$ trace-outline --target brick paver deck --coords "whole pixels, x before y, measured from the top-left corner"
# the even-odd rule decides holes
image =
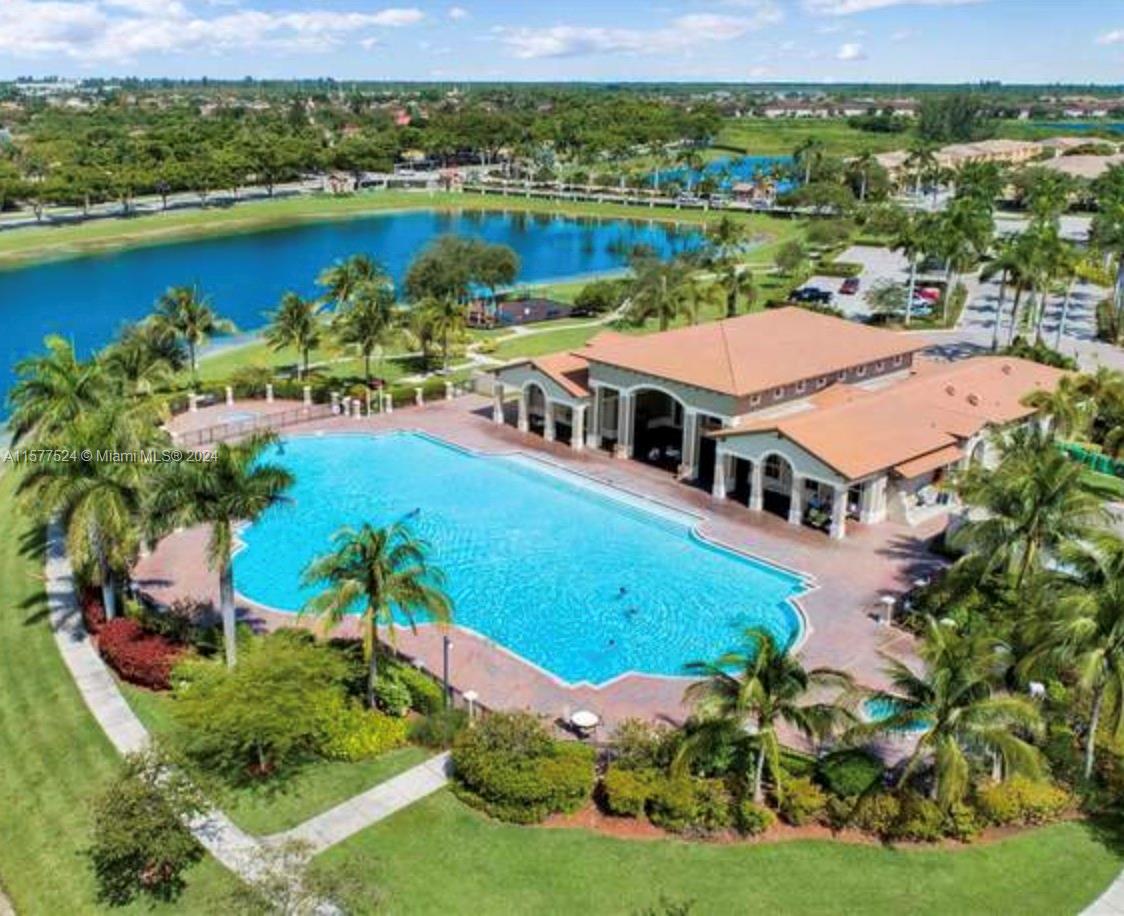
[[[731,501],[717,501],[707,493],[678,482],[656,468],[593,451],[574,452],[567,446],[490,422],[491,402],[474,395],[363,419],[332,417],[288,428],[286,436],[345,431],[369,433],[397,429],[419,430],[484,453],[527,452],[610,485],[701,515],[700,534],[730,548],[800,571],[813,577],[818,586],[799,601],[809,626],[801,652],[807,666],[825,665],[848,670],[866,686],[884,686],[881,652],[912,659],[912,638],[875,620],[880,596],[907,590],[914,579],[942,565],[924,546],[944,523],[936,521],[921,530],[888,523],[868,527],[849,521],[847,539],[833,542],[817,530],[794,528],[772,514],[754,513]],[[526,708],[557,718],[583,707],[595,710],[608,725],[630,716],[681,721],[687,712],[681,701],[686,679],[628,675],[599,687],[567,685],[478,634],[454,628],[450,681],[459,691],[475,690],[484,705],[493,708]],[[216,604],[217,578],[204,561],[207,531],[193,528],[170,536],[138,564],[135,581],[156,600],[164,602],[185,598]],[[397,648],[435,672],[442,671],[442,635],[435,627],[423,626],[415,633],[399,630]],[[266,627],[294,624],[293,615],[270,612],[239,596],[240,613]],[[192,426],[204,422],[209,411],[226,412],[232,409],[223,405],[191,414]],[[346,621],[343,634],[355,628]]]

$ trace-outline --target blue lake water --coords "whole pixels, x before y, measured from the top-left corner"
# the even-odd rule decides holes
[[[528,458],[474,455],[421,435],[401,433],[376,437],[350,435],[286,439],[272,458],[292,470],[296,480],[291,502],[272,510],[242,533],[246,546],[234,559],[236,589],[252,601],[281,610],[297,611],[315,591],[299,588],[300,572],[313,557],[328,550],[331,536],[341,525],[384,524],[411,514],[415,531],[431,543],[430,560],[447,575],[447,589],[455,605],[455,622],[479,633],[568,682],[600,683],[629,671],[678,676],[687,661],[712,658],[739,645],[739,635],[748,625],[768,628],[782,645],[789,645],[800,635],[801,619],[789,600],[805,590],[805,582],[795,575],[705,543],[692,534],[690,519],[626,502],[584,479],[547,469]]]
[[[718,180],[719,186],[727,189],[735,183],[752,181],[760,174],[769,175],[774,168],[789,169],[793,164],[793,158],[786,156],[745,156],[741,157],[718,159],[708,163],[701,169],[689,169],[685,167],[663,170],[658,173],[661,182],[674,181],[686,185],[689,178],[692,185],[696,183],[704,176],[709,176]],[[797,185],[792,178],[785,178],[777,182],[777,191],[781,193],[791,190]]]
[[[245,330],[265,324],[263,313],[275,306],[284,290],[294,290],[306,295],[316,294],[315,276],[334,261],[362,251],[379,259],[396,279],[401,279],[410,261],[430,240],[450,232],[510,245],[521,258],[520,282],[610,271],[624,266],[634,245],[648,245],[664,257],[698,244],[698,233],[659,223],[565,218],[515,213],[413,211],[318,223],[262,232],[138,248],[103,255],[82,257],[0,272],[0,418],[17,360],[39,350],[45,334],[64,334],[85,355],[106,344],[125,321],[142,318],[167,286],[195,283],[212,297],[217,310]]]

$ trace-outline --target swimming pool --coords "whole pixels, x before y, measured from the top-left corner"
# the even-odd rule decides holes
[[[600,684],[626,672],[681,676],[685,662],[712,658],[737,645],[740,632],[749,625],[763,626],[788,646],[801,635],[801,616],[790,601],[808,588],[808,582],[794,574],[708,544],[692,533],[692,518],[613,493],[600,485],[522,456],[477,456],[418,433],[377,435],[342,435],[286,439],[274,459],[291,470],[296,480],[290,503],[273,509],[241,534],[245,546],[235,557],[236,589],[249,600],[277,610],[297,611],[313,592],[299,588],[300,572],[312,557],[327,550],[332,533],[343,524],[383,524],[415,512],[414,528],[431,543],[431,560],[445,571],[458,625],[469,628],[564,681]]]

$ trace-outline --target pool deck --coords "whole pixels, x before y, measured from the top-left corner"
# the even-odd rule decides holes
[[[880,652],[908,660],[915,659],[911,636],[875,621],[880,596],[905,592],[914,580],[944,565],[924,545],[945,524],[939,518],[916,530],[890,523],[868,526],[849,521],[847,539],[834,542],[818,531],[793,527],[768,513],[753,513],[731,501],[719,501],[653,467],[593,451],[574,452],[567,446],[490,422],[491,400],[469,394],[457,399],[363,419],[331,417],[289,426],[281,432],[287,436],[348,432],[363,433],[413,429],[482,453],[526,453],[601,482],[700,516],[699,534],[719,544],[810,576],[816,585],[798,601],[807,621],[806,639],[799,650],[807,667],[828,666],[848,670],[864,686],[885,687]],[[475,690],[482,704],[491,708],[526,708],[557,719],[583,707],[597,712],[608,727],[630,716],[681,722],[688,712],[681,699],[687,679],[628,674],[599,686],[567,684],[479,635],[453,627],[450,678],[457,691]],[[158,602],[188,599],[217,605],[217,577],[207,566],[204,552],[209,531],[197,528],[171,534],[137,564],[134,579],[138,586]],[[438,674],[442,671],[442,633],[426,625],[415,633],[399,629],[396,648]],[[232,407],[220,404],[172,419],[177,431],[220,422],[229,411],[261,411],[262,402],[238,402]],[[238,595],[240,614],[266,628],[294,624],[294,616],[264,609]],[[345,621],[337,635],[354,633],[354,625]]]

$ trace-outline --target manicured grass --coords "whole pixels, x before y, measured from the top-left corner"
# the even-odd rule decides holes
[[[849,126],[844,119],[783,119],[741,118],[726,120],[716,139],[717,155],[735,155],[727,147],[732,147],[751,155],[791,155],[796,147],[812,136],[824,142],[828,154],[836,156],[854,155],[866,149],[877,152],[908,148],[913,138],[909,130],[894,134],[864,132]]]
[[[607,329],[605,325],[589,324],[580,326],[549,330],[541,333],[515,335],[502,341],[490,355],[497,359],[508,360],[522,357],[537,356],[580,347],[596,334]]]
[[[129,247],[179,241],[198,237],[250,232],[309,222],[358,217],[367,214],[394,210],[423,209],[507,211],[659,221],[690,225],[704,224],[719,218],[715,212],[584,202],[561,202],[541,199],[464,193],[383,191],[341,196],[321,195],[243,203],[229,208],[169,212],[122,219],[99,220],[81,224],[22,228],[0,234],[0,267]],[[799,224],[759,214],[739,214],[753,232],[774,239],[786,238],[799,231]]]
[[[389,752],[373,760],[354,762],[319,761],[309,764],[282,782],[272,782],[254,787],[226,788],[217,792],[215,800],[240,827],[256,835],[266,835],[286,830],[424,761],[429,755],[424,749],[409,746]],[[171,737],[176,731],[173,709],[174,700],[170,694],[148,691],[123,683],[122,689],[130,705],[153,734]]]
[[[1078,912],[1101,892],[1120,869],[1121,859],[1088,827],[1075,823],[1056,825],[993,844],[947,850],[895,850],[822,841],[727,845],[673,841],[617,840],[583,831],[516,827],[484,819],[445,791],[422,801],[321,855],[316,862],[329,866],[364,864],[349,870],[371,889],[371,898],[357,893],[350,912],[370,912],[374,892],[383,892],[387,911],[420,914],[538,913],[627,914],[667,901],[695,903],[691,914],[767,912],[798,913],[928,914],[981,913],[1057,914]]]
[[[83,852],[90,842],[89,801],[116,769],[119,757],[89,713],[57,651],[49,630],[42,581],[42,554],[37,544],[28,556],[20,552],[31,532],[13,504],[14,473],[0,469],[0,606],[0,882],[20,914],[98,913],[93,877]],[[209,857],[187,873],[188,890],[175,904],[156,907],[156,912],[207,913],[224,912],[237,879]],[[137,904],[123,912],[149,911],[147,904]]]

